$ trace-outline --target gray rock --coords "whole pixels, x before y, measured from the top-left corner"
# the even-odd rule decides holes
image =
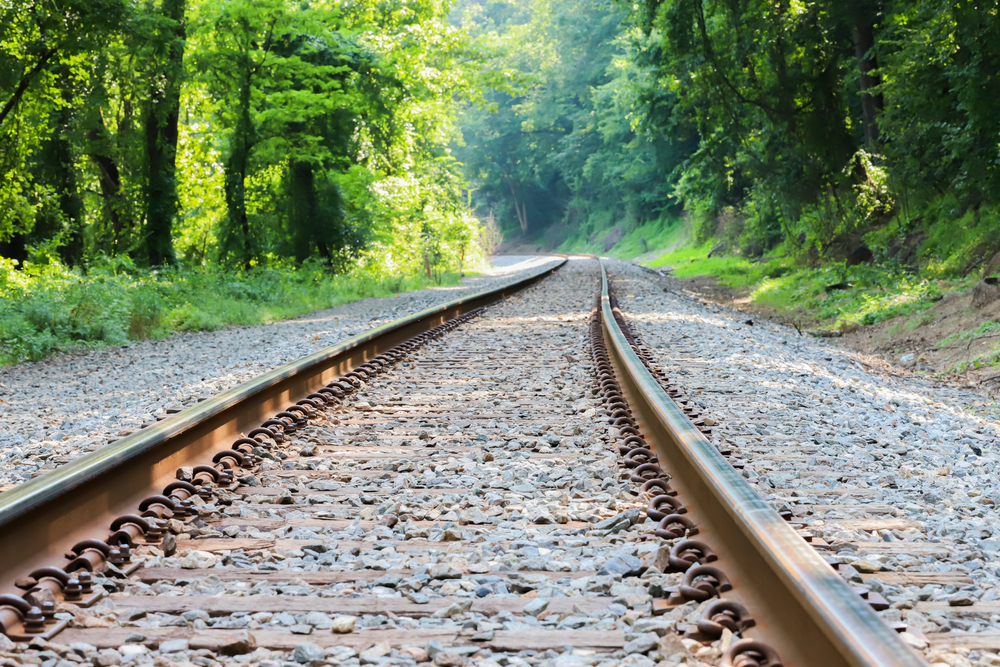
[[[639,618],[633,623],[632,632],[640,634],[654,633],[661,638],[672,632],[676,629],[677,623],[675,620],[658,617],[652,618]]]
[[[429,569],[428,574],[432,579],[444,580],[445,579],[458,579],[462,578],[462,572],[447,564],[435,564]]]
[[[120,664],[123,659],[122,653],[114,649],[102,649],[98,651],[96,656],[91,658],[91,660],[95,665],[95,667],[109,667]]]
[[[628,608],[626,606],[619,603],[613,603],[604,608],[604,613],[616,616],[622,616],[628,612]]]
[[[640,635],[625,644],[624,648],[625,654],[645,654],[657,648],[660,636],[654,632],[647,632]]]
[[[532,600],[523,608],[522,613],[534,617],[536,617],[547,609],[550,600],[543,598],[536,598]]]
[[[431,616],[434,618],[451,618],[460,614],[466,613],[470,610],[474,600],[470,598],[464,600],[456,601],[445,608],[437,611]]]
[[[635,556],[620,554],[605,562],[598,571],[598,575],[619,575],[623,577],[628,577],[639,576],[643,570],[642,562]]]
[[[96,646],[81,642],[73,642],[69,647],[74,653],[80,657],[85,657],[90,654],[97,652]],[[12,640],[7,639],[6,635],[0,635],[4,639],[10,641]]]
[[[465,657],[458,653],[453,651],[441,651],[434,658],[434,663],[439,667],[459,667],[464,664],[466,660]]]
[[[316,611],[310,611],[303,618],[303,622],[317,629],[331,629],[333,622],[327,614]]]
[[[177,548],[177,540],[173,534],[167,533],[162,540],[160,547],[166,557],[170,557],[176,554]]]
[[[317,664],[326,660],[326,653],[321,647],[314,643],[305,642],[297,645],[294,649],[292,655],[292,659],[296,662],[302,664]]]
[[[429,640],[424,649],[428,658],[433,660],[436,655],[444,650],[443,647],[439,641],[433,639]]]
[[[174,653],[188,650],[188,641],[185,639],[170,639],[159,643],[158,650],[162,653]]]
[[[372,582],[372,586],[380,586],[390,588],[395,588],[401,582],[402,578],[399,574],[387,574]]]

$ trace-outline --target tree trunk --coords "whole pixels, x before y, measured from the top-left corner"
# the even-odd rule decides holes
[[[174,260],[172,240],[172,224],[178,208],[176,178],[176,154],[179,131],[181,80],[186,33],[184,24],[185,0],[163,0],[161,11],[164,17],[174,22],[163,70],[154,77],[146,120],[146,145],[148,158],[146,252],[150,265],[173,264]]]
[[[41,56],[34,66],[23,74],[15,91],[0,110],[0,126],[5,121],[10,113],[13,112],[27,90],[33,78],[47,66],[51,58],[57,53],[56,49],[47,49]]]
[[[226,164],[225,187],[225,195],[231,235],[238,230],[240,236],[238,260],[248,271],[252,266],[251,262],[254,257],[252,240],[246,206],[245,183],[249,160],[249,155],[253,141],[252,133],[253,129],[250,113],[251,93],[251,73],[247,72],[239,91],[237,119],[231,144],[231,152]]]
[[[878,65],[873,51],[875,44],[873,20],[858,20],[853,31],[853,36],[856,56],[860,77],[862,116],[866,146],[874,146],[879,141],[878,114],[881,110],[883,105],[883,96],[879,93],[873,94],[869,91],[881,83],[880,78],[876,72]]]
[[[111,255],[116,256],[119,252],[123,234],[126,224],[131,228],[131,222],[125,220],[128,218],[127,205],[120,173],[115,159],[110,155],[110,151],[106,150],[108,134],[102,118],[98,116],[98,127],[89,132],[89,138],[92,145],[90,156],[98,171],[98,182],[112,229]]]
[[[523,202],[519,205],[515,195],[515,208],[519,221],[520,228],[525,235],[528,231],[528,220],[526,210],[526,204]]]
[[[515,210],[522,233],[526,234],[528,230],[528,221],[526,211],[526,205],[519,202],[516,189],[512,180],[508,178],[507,180],[509,189],[510,189]]]
[[[318,202],[316,190],[314,169],[312,165],[306,162],[292,160],[289,165],[289,221],[294,253],[297,261],[302,262],[312,254],[314,241],[320,253],[328,265],[333,262],[329,247],[325,242],[325,237],[318,209]]]
[[[75,168],[75,157],[69,137],[72,122],[73,110],[71,104],[73,100],[73,86],[68,67],[64,66],[61,72],[61,92],[64,104],[54,115],[56,127],[52,139],[53,172],[59,197],[59,209],[67,228],[66,244],[61,248],[62,259],[70,266],[78,266],[83,262],[84,254],[83,225],[84,221],[84,206],[78,189]]]
[[[24,268],[24,264],[27,260],[28,256],[27,247],[27,235],[22,232],[14,232],[7,241],[0,241],[0,257],[16,260],[18,263],[16,269],[20,270]]]

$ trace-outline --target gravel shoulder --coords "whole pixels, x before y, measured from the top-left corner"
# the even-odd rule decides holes
[[[949,292],[924,310],[897,316],[875,325],[849,324],[828,333],[837,336],[830,345],[856,351],[910,372],[930,377],[982,393],[975,409],[996,419],[999,415],[997,399],[1000,395],[1000,376],[997,365],[998,334],[994,324],[1000,320],[1000,287],[981,284],[975,288]],[[696,276],[673,281],[679,292],[718,305],[738,309],[746,318],[765,319],[785,324],[794,323],[802,329],[814,328],[809,316],[781,311],[768,304],[754,301],[746,288],[736,289],[725,286],[712,276]]]
[[[891,607],[880,613],[888,622],[907,625],[906,639],[933,663],[964,665],[1000,665],[1000,528],[1000,458],[997,448],[1000,424],[976,415],[984,396],[962,388],[936,384],[877,359],[816,340],[771,322],[749,321],[747,314],[684,297],[679,284],[628,264],[613,261],[609,267],[621,307],[652,352],[655,362],[700,405],[704,417],[714,422],[713,443],[726,443],[744,464],[743,475],[778,508],[791,510],[809,532],[829,544],[819,552],[840,567],[847,580],[885,596]]]
[[[23,482],[35,475],[71,461],[154,420],[172,406],[185,407],[305,355],[375,327],[441,303],[503,284],[556,260],[550,257],[499,257],[491,273],[465,278],[459,286],[431,288],[386,298],[366,299],[271,324],[224,329],[220,331],[179,335],[81,354],[65,355],[0,369],[0,491]]]

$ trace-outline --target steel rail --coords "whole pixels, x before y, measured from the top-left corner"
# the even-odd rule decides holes
[[[562,267],[567,260],[564,254],[560,263],[492,289],[432,307],[368,331],[284,365],[223,392],[173,416],[105,446],[0,495],[0,593],[21,594],[13,582],[38,567],[65,564],[65,553],[71,546],[105,529],[113,518],[132,512],[139,501],[175,479],[177,467],[206,462],[218,448],[289,404],[395,346],[456,317],[519,292]]]
[[[671,486],[677,490],[699,530],[698,538],[713,547],[719,558],[716,564],[729,578],[734,589],[725,595],[745,605],[758,624],[748,634],[776,648],[785,667],[926,667],[927,663],[909,647],[827,563],[815,552],[743,478],[696,428],[644,366],[616,322],[610,299],[608,277],[602,260],[601,313],[604,336],[616,373],[636,420],[658,454],[659,465],[672,475]]]

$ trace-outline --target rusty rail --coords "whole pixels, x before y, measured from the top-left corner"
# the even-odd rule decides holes
[[[670,397],[641,361],[616,320],[606,271],[602,263],[602,287],[599,307],[605,345],[631,414],[648,442],[652,443],[659,464],[671,477],[669,484],[676,496],[669,505],[684,504],[686,528],[696,527],[698,541],[714,549],[711,566],[701,565],[711,581],[711,569],[723,573],[732,587],[723,597],[745,607],[757,625],[745,633],[742,658],[739,647],[730,651],[731,665],[772,665],[820,667],[926,667],[926,662],[909,648],[850,586],[807,544],[723,457]],[[767,647],[774,648],[771,656],[766,655]]]
[[[76,600],[82,584],[84,599],[90,591],[90,572],[100,561],[115,564],[129,544],[162,537],[150,510],[191,511],[188,498],[211,487],[231,485],[244,456],[253,458],[252,449],[272,437],[280,439],[284,427],[291,431],[309,410],[340,391],[332,381],[358,373],[374,373],[392,361],[372,360],[415,338],[524,289],[559,269],[566,261],[564,255],[560,263],[494,289],[442,304],[371,330],[266,373],[0,495],[0,626],[43,621],[28,617],[28,607],[21,597],[29,574],[69,601]],[[176,473],[181,466],[216,463],[218,471],[194,469],[199,487],[178,480]],[[96,538],[111,526],[111,545]],[[56,628],[49,609],[47,613],[49,633]],[[76,561],[66,561],[74,549]],[[73,578],[65,576],[65,570],[73,571]],[[72,592],[65,598],[67,584]]]

